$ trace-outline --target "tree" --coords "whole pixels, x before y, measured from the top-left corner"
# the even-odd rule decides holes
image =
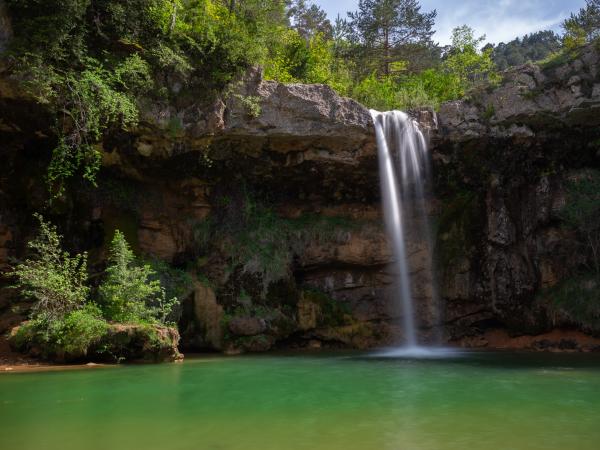
[[[559,36],[554,31],[546,30],[526,35],[522,38],[517,38],[507,43],[501,43],[496,46],[489,44],[484,47],[483,51],[490,49],[492,50],[492,58],[499,70],[504,70],[509,67],[521,65],[529,61],[539,61],[560,50],[562,44]]]
[[[110,320],[118,322],[133,323],[144,321],[152,322],[156,320],[165,323],[177,299],[165,300],[165,292],[158,280],[150,280],[156,275],[149,265],[140,265],[120,230],[116,230],[110,247],[106,277],[99,289],[99,295],[106,317]]]
[[[565,30],[564,42],[568,48],[572,48],[594,40],[600,37],[600,0],[586,0],[586,6],[580,9],[577,14],[573,14],[562,23]]]
[[[392,71],[393,63],[398,61],[402,49],[412,45],[428,46],[432,44],[431,38],[434,33],[433,26],[438,12],[420,13],[421,8],[417,0],[359,0],[359,11],[348,13],[356,38],[364,47],[369,57],[374,60],[381,70],[384,76],[388,76]]]
[[[443,64],[444,70],[456,78],[458,92],[457,95],[462,96],[468,88],[478,83],[486,81],[494,81],[497,77],[494,63],[491,58],[491,49],[480,51],[479,46],[485,39],[485,35],[475,39],[474,30],[466,25],[453,29],[452,44],[450,48]]]
[[[289,11],[293,24],[293,28],[297,30],[300,35],[304,38],[307,43],[318,34],[320,34],[327,39],[331,39],[333,34],[333,28],[330,21],[327,18],[326,12],[316,5],[312,4],[309,5],[305,0],[295,0]]]
[[[39,235],[27,244],[33,255],[16,266],[8,275],[16,278],[15,287],[20,288],[25,296],[36,300],[33,309],[32,317],[47,320],[60,320],[70,313],[83,307],[89,294],[89,288],[87,284],[87,253],[79,254],[73,257],[63,250],[61,244],[62,237],[57,232],[56,227],[45,221],[41,215],[35,214],[36,218],[39,222]]]

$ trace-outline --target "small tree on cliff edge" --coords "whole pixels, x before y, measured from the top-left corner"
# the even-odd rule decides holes
[[[564,43],[569,48],[573,48],[594,40],[600,38],[600,0],[586,0],[586,6],[580,9],[577,14],[573,14],[562,23],[565,30]]]
[[[165,293],[158,280],[149,280],[155,274],[149,265],[140,265],[120,230],[116,230],[110,248],[106,277],[99,289],[100,300],[107,319],[117,322],[131,323],[160,321],[158,322],[165,323],[177,299],[166,300]]]

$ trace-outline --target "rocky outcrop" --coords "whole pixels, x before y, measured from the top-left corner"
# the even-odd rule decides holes
[[[479,140],[508,139],[521,143],[539,139],[538,134],[573,127],[579,129],[600,126],[600,62],[598,56],[598,48],[593,44],[578,51],[576,55],[569,55],[572,59],[561,64],[561,60],[542,66],[531,64],[522,66],[504,73],[501,83],[498,87],[472,93],[470,100],[451,102],[443,104],[439,113],[441,133],[437,137],[442,141],[451,141],[455,143],[465,143]]]
[[[545,296],[545,292],[560,285],[585,267],[587,255],[573,231],[563,225],[561,213],[567,199],[567,184],[587,170],[600,167],[600,55],[597,47],[589,46],[565,62],[546,66],[525,65],[506,73],[500,87],[475,93],[467,100],[443,105],[439,115],[439,129],[433,139],[435,188],[441,207],[441,223],[439,237],[441,292],[446,304],[445,313],[448,336],[461,340],[465,336],[483,336],[489,328],[504,327],[513,335],[546,333],[556,328],[593,330],[567,314],[557,313],[556,308]],[[489,346],[496,346],[496,340],[486,340]]]
[[[28,331],[33,334],[25,339],[20,331],[20,327],[16,327],[11,330],[8,342],[13,350],[33,357],[42,358],[53,362],[66,363],[90,361],[97,362],[150,362],[154,363],[179,361],[183,358],[178,349],[179,333],[173,328],[163,326],[141,325],[111,324],[99,339],[83,349],[73,345],[68,346],[63,342],[51,342],[39,333]]]

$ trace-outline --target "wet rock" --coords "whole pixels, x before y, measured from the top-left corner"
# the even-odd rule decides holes
[[[0,54],[5,51],[12,36],[12,27],[10,18],[8,14],[6,5],[4,0],[0,0]]]
[[[200,339],[200,342],[196,342],[196,347],[222,349],[223,333],[222,321],[224,316],[223,308],[218,302],[213,289],[200,282],[196,281],[194,285],[193,304],[193,316],[196,326],[194,335],[196,339]]]
[[[260,318],[252,317],[235,317],[229,321],[228,326],[229,331],[233,334],[239,336],[254,336],[263,333],[267,330],[267,326],[265,320]]]
[[[182,359],[183,355],[177,350],[180,337],[178,331],[173,328],[161,326],[137,325],[126,325],[116,324],[110,326],[107,334],[102,339],[97,348],[92,350],[92,354],[102,354],[106,352],[110,359],[114,358],[118,361],[165,362],[173,362]]]

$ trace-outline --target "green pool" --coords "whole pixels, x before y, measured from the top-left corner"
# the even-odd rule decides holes
[[[378,359],[359,354],[192,358],[181,364],[153,366],[127,366],[57,372],[0,374],[0,449],[68,450],[73,449],[216,449],[345,449],[461,449],[549,449],[600,450],[600,360],[594,355],[534,355],[470,354],[457,359],[435,360]]]

